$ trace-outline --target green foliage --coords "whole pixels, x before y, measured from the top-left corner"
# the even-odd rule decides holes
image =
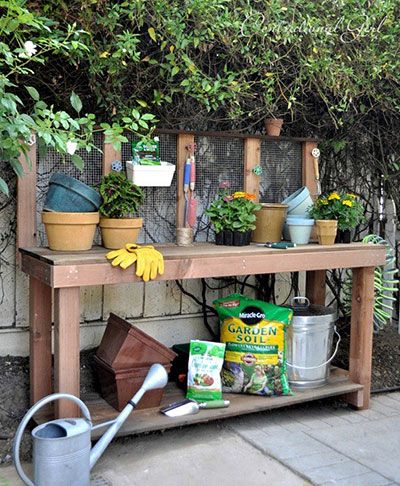
[[[141,188],[137,186],[128,180],[127,179],[124,173],[112,172],[107,175],[103,176],[98,188],[103,200],[102,204],[100,207],[100,213],[104,216],[110,218],[124,218],[133,217],[144,200],[144,194]]]
[[[210,204],[205,213],[209,218],[214,227],[216,234],[225,229],[242,232],[255,229],[255,223],[256,217],[254,212],[261,209],[261,205],[254,202],[255,196],[244,192],[236,192],[230,195],[228,187],[224,185],[219,189],[217,199]]]
[[[313,205],[308,209],[308,213],[311,218],[321,220],[338,220],[338,228],[341,230],[353,229],[364,220],[364,208],[357,196],[351,193],[342,193],[332,192],[330,194],[319,196]]]
[[[23,175],[23,168],[19,160],[20,153],[27,154],[32,132],[35,132],[41,144],[54,149],[62,155],[70,155],[73,163],[82,171],[83,159],[75,152],[82,148],[90,152],[94,147],[92,140],[95,123],[95,114],[81,115],[83,104],[79,95],[71,89],[69,101],[76,114],[72,115],[44,101],[41,93],[48,85],[49,79],[44,80],[35,87],[25,82],[28,78],[34,80],[37,68],[47,73],[43,66],[47,65],[51,56],[58,58],[58,62],[75,63],[90,52],[88,45],[88,34],[78,27],[75,22],[70,25],[64,22],[58,23],[41,16],[35,10],[29,11],[24,0],[0,1],[0,32],[1,36],[0,53],[0,158],[8,162],[18,176]],[[153,114],[140,113],[134,110],[134,119],[128,118],[120,123],[104,123],[101,128],[105,131],[106,142],[111,142],[117,150],[127,139],[123,134],[124,130],[129,130],[135,133],[150,129],[148,122],[154,120]],[[0,191],[8,195],[8,187],[6,181],[0,177]]]
[[[368,244],[378,244],[386,246],[386,261],[384,266],[375,268],[374,275],[374,327],[376,331],[382,329],[387,323],[391,322],[394,305],[397,300],[394,295],[398,292],[398,287],[399,281],[396,277],[398,270],[396,267],[396,260],[393,250],[387,241],[377,235],[371,234],[363,238],[363,243]],[[343,302],[345,311],[347,315],[351,315],[352,297],[352,276],[351,271],[347,271],[345,280],[343,286]]]
[[[202,111],[210,114],[222,109],[225,116],[237,124],[255,122],[267,116],[288,114],[293,116],[307,104],[307,98],[316,96],[325,107],[336,126],[341,126],[347,110],[354,108],[365,113],[380,102],[391,111],[399,107],[398,87],[400,62],[396,50],[400,31],[397,0],[370,2],[335,0],[281,2],[276,0],[265,2],[241,0],[189,0],[183,4],[180,0],[76,1],[44,0],[41,4],[42,11],[58,20],[78,21],[88,35],[85,42],[89,52],[84,55],[87,79],[96,99],[105,110],[123,112],[127,106],[138,104],[154,110],[162,106],[164,114],[174,114],[173,105],[182,96],[192,103],[192,114]]]

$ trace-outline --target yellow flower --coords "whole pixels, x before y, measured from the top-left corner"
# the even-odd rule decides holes
[[[236,192],[233,194],[233,198],[235,199],[240,198],[244,198],[246,197],[246,193],[244,192]]]
[[[107,51],[105,51],[101,53],[99,57],[101,58],[105,58],[109,57],[110,53]]]
[[[347,199],[345,200],[343,200],[342,203],[344,205],[351,207],[353,206],[353,202],[351,200]]]
[[[328,197],[329,202],[331,200],[340,200],[340,195],[336,192],[332,192]]]
[[[357,198],[357,195],[350,193],[346,194],[347,197],[354,200],[355,199]]]
[[[328,202],[326,198],[322,198],[320,201],[322,205],[328,205]]]

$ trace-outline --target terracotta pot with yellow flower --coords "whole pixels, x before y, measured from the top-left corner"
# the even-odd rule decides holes
[[[215,242],[220,245],[237,246],[244,246],[250,244],[252,230],[255,228],[255,222],[256,218],[255,213],[262,206],[254,202],[256,198],[254,194],[250,194],[245,192],[236,192],[230,195],[229,188],[229,184],[225,182],[220,184],[217,200],[213,201],[205,212],[213,226],[216,234]]]
[[[362,204],[356,195],[351,193],[339,193],[335,191],[325,195],[320,196],[314,203],[308,211],[309,216],[316,220],[317,232],[319,243],[327,245],[334,244],[337,237],[337,232],[348,232],[353,229],[364,220],[364,209]]]

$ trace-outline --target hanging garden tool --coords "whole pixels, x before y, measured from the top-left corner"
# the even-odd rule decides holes
[[[196,149],[196,144],[190,144],[187,148],[189,153],[190,165],[190,171],[189,196],[187,218],[184,225],[194,228],[197,220],[197,208],[198,202],[195,196],[196,170],[195,157],[194,153]]]
[[[321,195],[321,187],[319,171],[319,164],[320,150],[316,147],[312,149],[311,154],[313,158],[314,164],[314,175],[316,183],[317,189],[317,196]]]
[[[190,153],[188,153],[186,160],[186,162],[184,168],[184,184],[183,188],[185,201],[184,218],[183,225],[185,227],[187,226],[187,222],[189,205],[189,192],[190,186],[191,166],[191,162]]]

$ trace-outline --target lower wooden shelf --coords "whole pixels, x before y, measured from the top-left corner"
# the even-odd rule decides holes
[[[273,397],[269,398],[242,394],[224,394],[224,398],[231,401],[229,408],[202,410],[197,414],[171,418],[160,413],[158,408],[133,411],[119,432],[118,436],[125,436],[172,428],[247,414],[293,405],[301,403],[362,390],[362,385],[353,383],[349,380],[347,371],[333,367],[328,384],[323,387],[296,392],[290,396]],[[82,398],[90,410],[93,423],[97,424],[115,418],[119,413],[97,394],[93,394]],[[166,405],[184,398],[184,392],[173,383],[169,383],[166,388],[161,405]],[[39,413],[35,417],[36,423],[42,423],[51,419],[48,413]],[[105,429],[93,430],[92,439],[100,438]]]

